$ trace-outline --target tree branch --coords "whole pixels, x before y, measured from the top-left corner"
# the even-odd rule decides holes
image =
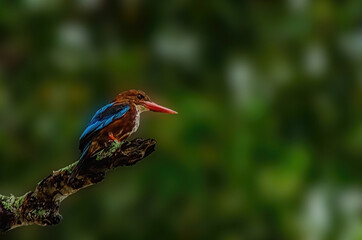
[[[0,231],[4,232],[22,226],[35,224],[43,226],[58,224],[63,217],[59,214],[59,208],[62,201],[69,196],[83,188],[93,185],[103,180],[106,172],[120,166],[128,166],[132,165],[146,157],[155,150],[156,141],[152,139],[142,140],[144,139],[135,139],[130,142],[126,141],[121,143],[117,141],[106,144],[105,148],[98,152],[94,157],[87,159],[86,164],[83,165],[78,176],[72,180],[71,173],[78,161],[62,169],[55,171],[40,182],[34,190],[27,193],[20,197],[0,195]]]

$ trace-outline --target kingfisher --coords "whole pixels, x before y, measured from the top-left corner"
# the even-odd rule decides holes
[[[79,149],[82,154],[78,163],[72,173],[72,177],[76,177],[79,173],[81,167],[85,160],[92,156],[105,146],[105,143],[109,141],[117,141],[121,142],[126,139],[138,129],[140,121],[140,113],[147,111],[151,111],[172,114],[177,114],[177,112],[168,108],[159,105],[151,101],[149,97],[142,91],[133,89],[131,90],[125,91],[117,95],[115,99],[108,104],[99,109],[95,114],[82,134],[79,140]]]

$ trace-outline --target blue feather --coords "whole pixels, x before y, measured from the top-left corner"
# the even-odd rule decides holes
[[[89,124],[81,136],[80,139],[81,140],[86,137],[98,131],[99,131],[114,121],[124,116],[126,113],[130,108],[128,105],[115,105],[114,103],[110,103],[98,110],[91,120]]]

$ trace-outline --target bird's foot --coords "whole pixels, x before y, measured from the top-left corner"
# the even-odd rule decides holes
[[[114,137],[113,133],[108,133],[108,137],[109,135],[110,140],[114,141],[119,140],[115,137]]]

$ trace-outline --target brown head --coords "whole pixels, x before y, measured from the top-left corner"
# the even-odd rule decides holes
[[[149,97],[142,91],[140,90],[136,90],[132,89],[132,90],[125,91],[117,95],[115,99],[111,102],[120,103],[131,103],[135,104],[137,109],[141,111],[146,111],[150,110],[150,111],[166,113],[171,114],[176,114],[178,113],[174,111],[165,107],[159,105],[151,101]]]

